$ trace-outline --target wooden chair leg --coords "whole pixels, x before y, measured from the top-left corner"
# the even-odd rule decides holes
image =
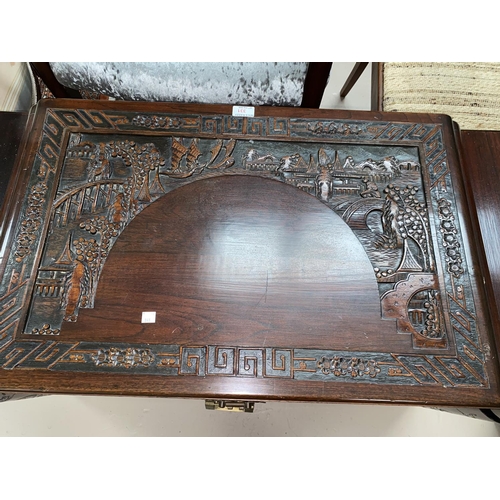
[[[353,68],[340,92],[340,96],[342,99],[345,98],[366,68],[369,63],[367,62],[356,62],[354,68]]]
[[[304,84],[304,89],[301,107],[308,108],[319,108],[329,77],[332,64],[331,62],[310,62],[308,68]]]
[[[373,111],[382,111],[383,95],[383,63],[377,62],[372,62],[372,80],[371,109]]]
[[[81,94],[77,91],[66,87],[59,83],[52,71],[48,62],[30,62],[33,73],[41,79],[56,98],[81,98]]]

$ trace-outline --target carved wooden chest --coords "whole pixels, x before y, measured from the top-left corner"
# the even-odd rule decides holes
[[[468,210],[452,124],[448,117],[257,107],[253,118],[232,117],[230,106],[209,106],[52,100],[42,102],[30,120],[3,215],[0,302],[0,389],[13,391],[143,395],[253,400],[360,401],[484,407],[500,405],[497,352],[479,265],[480,251],[472,236],[477,222]]]

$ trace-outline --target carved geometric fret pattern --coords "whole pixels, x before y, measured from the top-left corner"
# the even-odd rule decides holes
[[[448,356],[419,356],[364,353],[302,349],[256,348],[236,348],[217,346],[194,347],[170,345],[152,345],[147,348],[122,344],[103,347],[101,343],[47,341],[43,343],[29,342],[8,345],[0,350],[0,366],[4,369],[49,369],[55,371],[101,372],[132,373],[161,376],[234,376],[254,378],[291,378],[297,380],[305,380],[329,382],[355,382],[402,385],[438,385],[446,387],[487,386],[487,382],[473,366],[470,359],[455,358]]]
[[[150,130],[172,136],[219,137],[223,142],[235,138],[301,139],[309,141],[342,143],[375,142],[412,145],[421,144],[424,155],[421,162],[429,172],[429,201],[435,214],[446,204],[452,215],[457,213],[440,125],[423,124],[277,118],[268,117],[242,118],[200,115],[178,115],[165,113],[147,114],[119,111],[48,109],[33,166],[32,174],[22,206],[20,221],[0,288],[0,369],[46,369],[54,371],[137,373],[168,376],[216,376],[269,378],[273,377],[328,382],[370,383],[400,385],[478,386],[489,387],[484,364],[485,355],[478,334],[470,279],[461,250],[463,245],[458,217],[438,220],[431,230],[435,248],[444,263],[450,246],[444,235],[452,233],[448,222],[452,222],[454,261],[461,264],[460,271],[455,267],[443,270],[444,287],[442,297],[450,311],[450,323],[456,355],[402,355],[394,353],[342,352],[309,349],[211,346],[137,345],[78,342],[66,342],[38,335],[22,342],[15,341],[16,335],[22,328],[21,311],[31,293],[26,286],[28,278],[35,275],[33,250],[39,245],[47,219],[33,226],[32,222],[38,217],[38,207],[46,214],[54,195],[53,190],[61,166],[62,144],[67,132],[132,132]],[[26,226],[34,228],[26,239]],[[35,204],[32,195],[36,190],[37,196]]]

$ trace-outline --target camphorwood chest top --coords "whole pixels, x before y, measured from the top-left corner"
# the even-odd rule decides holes
[[[30,119],[3,213],[0,300],[0,389],[14,391],[172,396],[257,400],[362,401],[486,407],[499,405],[497,352],[478,262],[481,249],[473,245],[474,215],[469,215],[451,120],[440,115],[412,115],[256,107],[254,118],[231,117],[231,107],[60,100],[42,101]]]

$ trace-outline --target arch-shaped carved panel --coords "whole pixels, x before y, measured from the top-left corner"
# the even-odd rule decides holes
[[[340,217],[312,196],[278,182],[251,176],[223,176],[198,181],[172,191],[148,207],[131,222],[115,243],[102,272],[93,309],[80,310],[77,323],[65,323],[61,331],[65,338],[90,337],[95,331],[113,341],[123,341],[231,345],[285,345],[368,349],[383,339],[399,341],[394,320],[384,321],[381,317],[378,288],[371,264],[360,242]],[[156,323],[140,323],[144,311],[156,311]]]

